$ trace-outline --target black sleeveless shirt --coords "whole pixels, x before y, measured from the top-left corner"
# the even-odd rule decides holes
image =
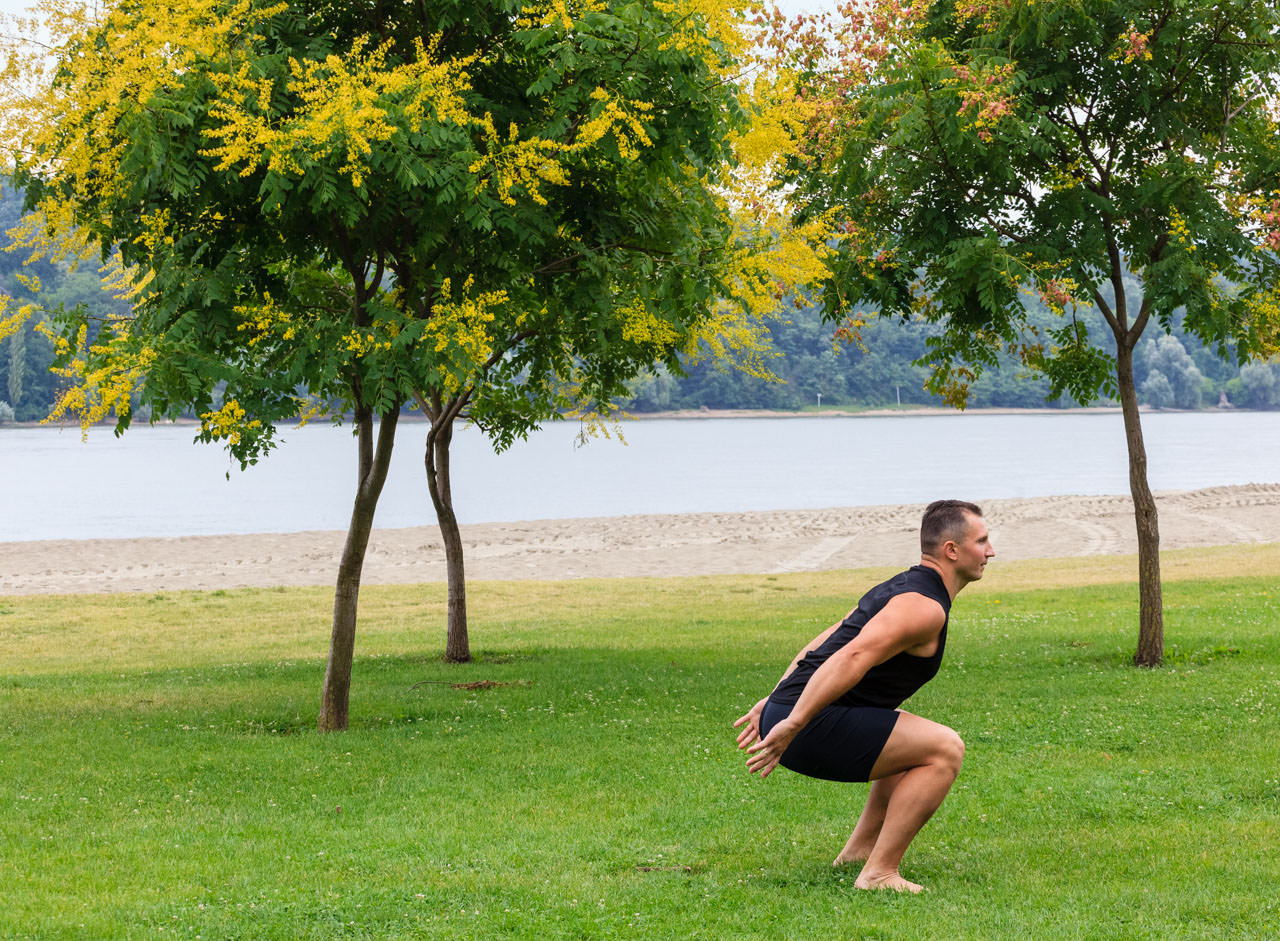
[[[940,573],[929,567],[917,565],[872,588],[860,600],[857,607],[819,647],[809,652],[771,694],[770,699],[781,704],[794,705],[812,675],[829,657],[856,637],[866,623],[884,607],[890,599],[900,594],[917,593],[936,601],[942,606],[945,616],[936,651],[930,657],[921,657],[902,652],[871,668],[857,684],[832,704],[846,706],[868,706],[895,709],[937,673],[944,653],[951,600]]]

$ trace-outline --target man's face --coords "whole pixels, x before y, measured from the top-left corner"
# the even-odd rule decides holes
[[[965,536],[960,540],[953,543],[956,553],[956,567],[959,574],[967,581],[976,581],[982,577],[987,561],[996,554],[991,544],[987,527],[981,517],[967,513],[968,524]]]

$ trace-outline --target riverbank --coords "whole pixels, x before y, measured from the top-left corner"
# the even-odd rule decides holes
[[[976,407],[963,410],[940,406],[893,406],[878,408],[834,407],[809,407],[797,410],[742,409],[686,409],[650,412],[628,412],[618,417],[624,420],[721,419],[824,418],[898,418],[916,416],[1015,415],[1122,414],[1119,406],[1074,407],[1066,408],[1039,407],[1035,408]],[[1194,410],[1207,412],[1226,411],[1214,408]],[[1148,406],[1141,406],[1142,411],[1152,411]],[[1164,409],[1169,412],[1178,410]]]
[[[1080,407],[971,407],[963,410],[942,406],[890,406],[874,408],[842,407],[808,407],[796,410],[698,408],[647,412],[622,411],[614,417],[623,422],[633,420],[806,418],[943,416],[950,415],[1075,415],[1082,414],[1121,415],[1121,408],[1117,405]],[[1232,406],[1191,409],[1156,409],[1143,404],[1139,410],[1145,413],[1231,413],[1251,410]],[[0,426],[0,431],[7,429],[53,427],[62,429],[79,430],[78,422],[65,422],[51,426],[41,422],[10,422]],[[157,423],[162,426],[199,427],[199,421],[193,418],[180,418]],[[403,413],[399,420],[401,424],[426,423],[426,419],[416,411]],[[114,428],[114,420],[105,420],[94,425],[95,430]],[[283,428],[296,427],[296,423],[280,423]]]
[[[748,573],[764,574],[912,564],[918,557],[919,504],[854,508],[609,517],[463,525],[467,577],[477,580],[565,579]],[[332,584],[346,534],[332,531],[279,534],[218,535],[160,539],[95,539],[0,543],[0,594],[98,593]],[[1136,551],[1131,501],[1124,496],[1058,496],[983,501],[997,553],[996,565],[1003,560],[1126,555]],[[1272,543],[1280,539],[1280,483],[1158,493],[1163,549]],[[395,584],[444,581],[444,552],[438,530],[426,526],[373,531],[364,571],[365,584]]]

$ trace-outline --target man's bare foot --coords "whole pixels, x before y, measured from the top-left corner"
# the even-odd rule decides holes
[[[872,890],[887,889],[899,892],[909,892],[915,894],[923,891],[923,886],[909,881],[902,877],[895,871],[882,874],[870,874],[864,869],[855,882],[855,888]]]
[[[870,848],[866,849],[851,849],[847,847],[836,857],[832,864],[835,867],[845,866],[857,862],[864,862],[870,858]]]

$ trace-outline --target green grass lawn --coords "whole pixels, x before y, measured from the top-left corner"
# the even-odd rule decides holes
[[[1184,579],[1166,585],[1168,666],[1153,672],[1131,668],[1137,592],[1130,583],[1033,587],[1011,567],[956,600],[944,670],[907,707],[958,729],[969,749],[957,787],[908,853],[903,873],[929,889],[920,897],[854,891],[852,873],[829,866],[854,823],[867,787],[811,781],[781,770],[763,782],[746,774],[731,722],[770,687],[799,645],[840,616],[882,572],[551,583],[478,583],[471,587],[474,664],[442,664],[443,589],[435,585],[365,589],[349,733],[322,735],[313,730],[327,643],[330,592],[321,589],[0,599],[0,938],[976,939],[1265,938],[1280,937],[1280,590],[1272,555],[1248,577]]]

